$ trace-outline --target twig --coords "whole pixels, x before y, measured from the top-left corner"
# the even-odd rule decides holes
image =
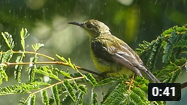
[[[13,65],[31,65],[31,66],[35,64],[56,64],[60,65],[69,66],[68,64],[60,61],[55,61],[53,62],[26,62],[12,63],[8,62],[4,63],[8,66]],[[91,73],[96,75],[100,76],[100,74],[88,69],[77,66],[75,66],[77,69]]]
[[[41,64],[56,64],[60,65],[69,66],[69,65],[63,62],[55,60],[55,58],[49,56],[41,53],[29,51],[12,51],[12,53],[18,53],[31,54],[38,55],[49,59],[53,61],[54,62],[24,62],[20,63],[22,62],[18,63],[11,63],[7,62],[5,63],[7,66],[12,65],[26,65]],[[100,76],[102,75],[91,70],[77,66],[75,66],[77,69],[91,73],[96,75]],[[3,54],[6,52],[2,52]]]
[[[187,88],[187,82],[185,82],[181,84],[181,89],[185,88],[186,86]]]

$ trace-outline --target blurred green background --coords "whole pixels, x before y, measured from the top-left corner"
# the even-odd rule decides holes
[[[82,67],[94,70],[96,70],[93,64],[90,56],[89,47],[88,37],[86,32],[80,28],[75,26],[70,25],[66,24],[71,21],[75,21],[80,22],[90,19],[95,19],[103,22],[110,27],[111,33],[128,43],[133,49],[137,48],[139,43],[142,43],[143,40],[150,41],[154,40],[158,36],[165,30],[176,25],[182,26],[187,23],[187,0],[120,0],[0,0],[0,32],[4,32],[6,31],[12,34],[12,35],[15,40],[16,46],[14,50],[21,50],[20,42],[19,33],[22,27],[28,29],[30,36],[26,40],[27,50],[33,51],[30,45],[40,42],[46,45],[38,51],[50,56],[55,57],[55,54],[58,54],[66,58],[71,58],[72,62]],[[18,101],[22,95],[17,96],[0,96],[0,105],[9,104],[13,105],[18,103]],[[184,105],[186,100],[184,100],[187,95],[186,89],[182,89],[182,101],[178,102],[171,102],[167,105]],[[177,82],[183,82],[187,80],[187,73],[182,73],[180,77]],[[6,51],[7,49],[0,35],[0,46],[3,46],[1,50]],[[13,66],[8,72],[13,76]],[[3,83],[2,86],[10,85],[10,83]],[[39,61],[44,61],[45,59],[40,58]]]

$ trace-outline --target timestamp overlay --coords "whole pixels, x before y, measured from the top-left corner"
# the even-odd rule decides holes
[[[180,101],[181,99],[181,84],[179,83],[149,83],[148,86],[148,100],[151,101]]]

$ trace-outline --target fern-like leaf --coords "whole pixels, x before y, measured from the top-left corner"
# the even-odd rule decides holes
[[[75,101],[76,97],[74,91],[73,92],[73,88],[70,84],[69,81],[65,80],[63,84],[65,87],[67,92],[73,101]]]
[[[22,83],[10,86],[4,87],[0,87],[0,95],[15,94],[25,93],[29,93],[31,90],[35,89],[39,89],[40,86],[44,86],[49,85],[47,83],[39,82],[31,82],[33,83],[29,83],[25,84],[27,83]]]
[[[5,32],[3,33],[2,31],[2,35],[8,47],[12,50],[13,49],[15,45],[13,40],[12,35],[7,32]]]
[[[97,84],[97,82],[95,78],[89,73],[84,76],[86,76],[86,80],[90,82],[92,85],[92,86],[96,86]]]
[[[59,96],[58,89],[57,85],[56,85],[52,87],[52,91],[54,100],[56,105],[60,105],[60,100]]]
[[[22,28],[20,32],[21,42],[22,48],[24,52],[25,50],[25,39],[31,34],[28,34],[28,32],[26,28]]]
[[[44,46],[44,44],[39,43],[35,43],[37,44],[32,45],[32,47],[35,52],[40,49],[40,48]]]
[[[42,101],[43,104],[46,105],[50,105],[49,102],[49,100],[48,95],[46,90],[42,90],[44,91],[41,91]]]

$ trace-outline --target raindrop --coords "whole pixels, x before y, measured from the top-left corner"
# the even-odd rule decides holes
[[[29,67],[32,67],[33,65],[32,61],[29,65]]]
[[[43,79],[45,83],[48,82],[49,82],[50,78],[47,76],[42,77],[45,79]]]

